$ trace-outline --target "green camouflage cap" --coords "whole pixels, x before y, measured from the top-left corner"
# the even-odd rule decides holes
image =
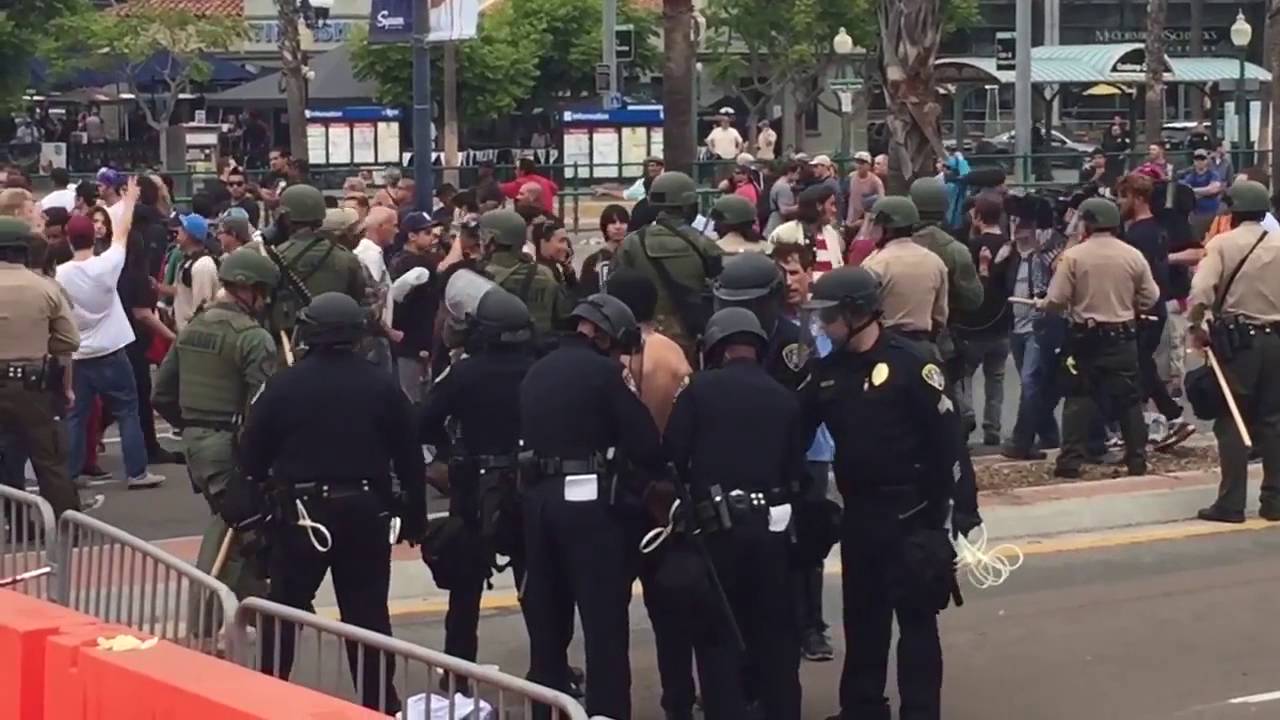
[[[916,180],[911,184],[909,192],[911,199],[915,204],[920,215],[935,218],[940,218],[946,213],[950,201],[947,189],[944,183],[935,177],[923,177]]]
[[[485,241],[491,240],[499,246],[510,248],[520,248],[525,244],[527,226],[523,218],[517,213],[511,210],[503,209],[494,209],[481,215],[479,220],[480,234]]]
[[[1229,204],[1233,212],[1247,213],[1266,212],[1271,211],[1269,193],[1264,185],[1255,181],[1243,180],[1233,184],[1228,193]]]
[[[732,194],[723,196],[717,200],[712,209],[713,213],[718,214],[719,221],[727,225],[740,225],[753,222],[756,218],[756,209],[749,200],[739,195]]]
[[[279,270],[275,263],[253,248],[240,248],[223,258],[219,267],[218,277],[224,284],[263,285],[272,288],[278,284],[280,275]]]
[[[1120,212],[1116,204],[1109,200],[1099,197],[1095,197],[1086,200],[1079,206],[1079,211],[1084,222],[1096,229],[1114,229],[1120,227],[1122,223]]]
[[[661,174],[655,179],[650,188],[648,198],[651,205],[660,208],[683,208],[696,205],[698,201],[697,194],[697,185],[688,175],[677,171],[669,171]]]
[[[873,220],[876,224],[891,228],[912,228],[920,223],[920,215],[916,205],[910,198],[899,196],[886,196],[876,202],[871,212]]]
[[[26,223],[15,218],[3,217],[0,221],[0,247],[27,247],[32,234],[30,226]]]
[[[286,211],[291,222],[306,223],[321,223],[325,218],[326,209],[323,194],[313,186],[300,184],[287,187],[280,197],[280,205]]]

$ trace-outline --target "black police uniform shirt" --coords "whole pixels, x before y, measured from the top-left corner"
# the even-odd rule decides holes
[[[280,370],[268,380],[249,410],[242,440],[243,469],[251,477],[264,480],[269,469],[277,480],[293,483],[319,482],[348,483],[369,479],[389,490],[389,469],[392,464],[411,506],[425,510],[424,461],[416,435],[410,403],[392,376],[353,352],[318,348],[310,350],[296,365]]]
[[[689,482],[696,500],[704,500],[710,485],[719,485],[723,490],[764,491],[776,489],[800,491],[809,481],[805,456],[809,445],[797,395],[781,385],[753,359],[733,359],[718,368],[695,373],[685,388],[678,394],[664,434],[664,446],[676,467]]]
[[[811,369],[810,364],[811,350],[802,343],[799,325],[780,318],[776,323],[765,350],[763,364],[766,372],[785,387],[792,390],[798,389],[810,375]]]
[[[959,428],[957,414],[943,391],[945,383],[941,369],[923,356],[913,343],[884,329],[874,345],[864,354],[838,349],[814,362],[814,372],[800,392],[809,439],[820,423],[826,423],[835,444],[833,467],[837,485],[845,498],[875,494],[879,488],[912,486],[929,502],[930,519],[940,525],[945,518],[959,468]]]
[[[487,351],[478,355],[464,357],[452,365],[436,380],[424,401],[420,416],[420,439],[425,444],[434,445],[445,458],[464,452],[468,455],[508,455],[517,452],[520,436],[519,400],[521,383],[535,359],[531,353],[515,348]],[[459,423],[462,446],[453,447],[445,423],[450,417]]]
[[[656,425],[649,411],[624,380],[621,363],[596,351],[585,337],[576,333],[562,340],[560,347],[533,364],[520,387],[521,433],[527,447],[542,457],[583,460],[614,446],[631,463],[652,471],[660,470],[665,462]]]

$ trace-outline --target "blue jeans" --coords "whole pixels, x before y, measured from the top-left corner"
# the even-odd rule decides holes
[[[1011,334],[1011,348],[1020,380],[1021,389],[1015,425],[1011,437],[1011,445],[1018,450],[1031,450],[1038,436],[1041,448],[1051,448],[1060,445],[1059,429],[1053,414],[1057,399],[1052,386],[1055,367],[1056,347],[1052,345],[1052,329],[1045,327],[1046,321],[1036,321],[1033,332]],[[1048,341],[1047,358],[1041,347],[1042,341]]]
[[[75,401],[66,418],[69,447],[69,474],[72,479],[78,477],[83,466],[86,443],[86,424],[94,396],[102,397],[112,413],[119,429],[125,468],[128,478],[139,478],[147,474],[148,456],[139,418],[139,405],[133,369],[123,349],[105,356],[74,362],[73,377]]]

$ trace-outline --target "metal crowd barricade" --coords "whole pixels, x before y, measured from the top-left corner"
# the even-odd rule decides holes
[[[58,599],[62,604],[107,622],[125,625],[195,650],[239,659],[244,651],[244,633],[235,620],[238,602],[230,589],[221,582],[172,555],[128,533],[82,513],[69,510],[62,515],[58,525],[59,565]]]
[[[0,574],[0,583],[9,589],[47,600],[56,600],[56,580],[59,576],[55,517],[52,507],[42,497],[8,486],[0,485]],[[45,568],[52,568],[54,572],[21,579],[28,573],[35,574]]]
[[[248,598],[240,604],[236,619],[242,628],[256,627],[258,641],[244,663],[249,667],[388,714],[396,714],[416,696],[424,694],[425,705],[403,713],[404,720],[433,719],[432,702],[447,704],[448,720],[469,720],[483,716],[469,706],[474,698],[491,706],[494,720],[534,719],[536,710],[546,720],[588,720],[584,708],[570,696],[532,682],[388,636],[259,598]]]

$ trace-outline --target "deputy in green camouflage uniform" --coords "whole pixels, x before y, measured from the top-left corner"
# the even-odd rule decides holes
[[[930,250],[940,257],[947,269],[949,314],[976,310],[983,303],[984,291],[969,249],[941,227],[949,202],[947,190],[944,184],[935,177],[917,179],[910,187],[910,196],[917,208],[922,224],[913,236],[915,242]],[[954,344],[945,330],[939,333],[938,345],[945,362],[954,356]]]
[[[214,514],[202,538],[196,567],[207,572],[212,569],[228,528],[220,515],[220,503],[236,468],[233,445],[243,413],[277,364],[277,348],[270,333],[258,322],[280,277],[273,261],[247,247],[227,255],[218,271],[224,288],[185,327],[161,364],[154,386],[153,407],[172,425],[182,428],[188,469],[194,489],[203,495]],[[264,578],[239,551],[238,543],[233,543],[218,576],[240,597],[265,594]]]
[[[549,338],[554,331],[561,329],[573,306],[564,287],[550,268],[536,262],[522,251],[526,241],[526,223],[520,215],[511,210],[497,209],[483,213],[479,221],[482,242],[486,243],[487,260],[484,271],[499,286],[520,298],[527,306],[539,335],[544,339]]]
[[[651,278],[659,293],[654,317],[658,331],[676,341],[693,364],[697,360],[697,340],[712,310],[710,283],[721,271],[722,251],[717,244],[691,227],[698,214],[697,186],[689,176],[679,172],[665,172],[653,181],[647,200],[659,212],[655,222],[626,237],[617,254],[617,266],[636,268]]]
[[[352,251],[319,232],[326,215],[323,195],[314,187],[307,185],[292,185],[280,195],[280,208],[287,218],[288,236],[280,241],[275,249],[288,272],[296,276],[312,297],[328,292],[338,292],[348,295],[364,306],[370,305],[365,273],[359,260]],[[296,323],[297,313],[307,304],[308,298],[298,298],[287,282],[282,282],[272,309],[272,329],[291,335]]]

